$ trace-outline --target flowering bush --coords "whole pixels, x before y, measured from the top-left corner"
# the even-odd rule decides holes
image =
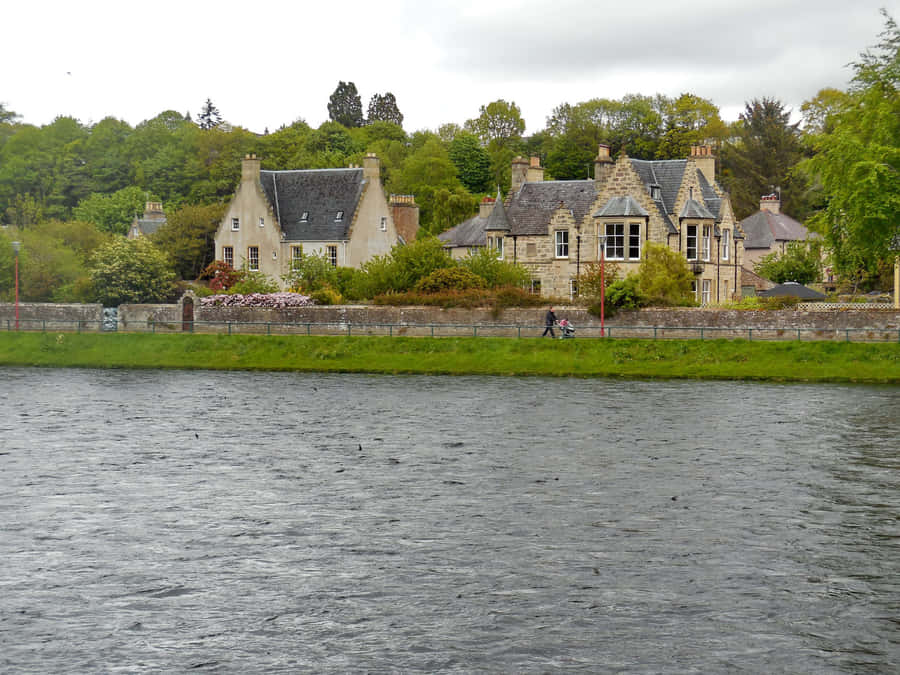
[[[304,307],[314,305],[314,301],[308,296],[295,293],[280,292],[276,293],[253,293],[245,295],[239,294],[223,294],[200,298],[201,307],[255,307],[279,309],[294,307]]]

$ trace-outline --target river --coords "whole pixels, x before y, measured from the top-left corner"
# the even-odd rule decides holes
[[[342,375],[0,368],[0,672],[357,672],[888,673],[900,662],[900,388],[760,383]]]

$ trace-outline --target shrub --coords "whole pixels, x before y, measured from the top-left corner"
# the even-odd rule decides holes
[[[200,279],[210,279],[209,288],[215,291],[221,291],[228,290],[241,279],[242,274],[241,270],[237,270],[222,261],[214,261],[207,266],[201,274]]]
[[[218,306],[227,307],[259,307],[280,309],[292,307],[302,307],[314,304],[310,297],[301,294],[280,292],[282,293],[257,294],[221,294],[200,298],[200,305],[206,307]]]
[[[229,293],[243,294],[269,294],[276,293],[279,287],[274,281],[261,272],[243,269],[241,272],[241,278],[233,285],[228,290]]]
[[[337,280],[337,270],[323,252],[320,254],[311,254],[302,256],[301,259],[292,261],[292,268],[289,273],[282,277],[290,291],[311,293],[324,287],[335,284]]]
[[[692,288],[693,276],[686,260],[676,252],[661,244],[648,242],[644,247],[639,273],[639,286],[641,294],[646,298],[648,304],[663,306],[690,306],[696,304]]]
[[[449,290],[465,290],[473,288],[485,288],[486,284],[485,280],[481,277],[466,269],[459,267],[445,268],[435,270],[415,283],[414,290],[421,293],[434,293]]]
[[[343,299],[340,293],[330,286],[324,286],[312,292],[310,296],[315,303],[319,305],[332,305],[341,304]]]
[[[475,252],[471,252],[459,262],[460,266],[484,279],[488,287],[493,288],[504,286],[522,286],[528,283],[531,277],[530,272],[520,265],[503,260],[497,258],[496,251],[483,246]]]
[[[646,304],[645,300],[640,292],[638,275],[630,274],[624,279],[618,280],[609,285],[607,289],[604,304],[604,316],[613,316],[620,310],[638,309]],[[600,314],[600,304],[595,302],[589,308],[589,312],[597,316]]]

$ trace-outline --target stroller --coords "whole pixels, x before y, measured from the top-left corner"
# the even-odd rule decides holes
[[[575,330],[574,326],[566,319],[562,319],[558,322],[558,326],[561,332],[560,339],[574,339]]]

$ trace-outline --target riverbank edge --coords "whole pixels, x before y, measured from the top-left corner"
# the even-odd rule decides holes
[[[403,374],[585,377],[640,379],[748,380],[768,381],[900,384],[900,345],[884,343],[793,342],[752,342],[740,340],[564,340],[497,338],[425,338],[156,334],[0,333],[0,366],[210,370],[229,370]]]

